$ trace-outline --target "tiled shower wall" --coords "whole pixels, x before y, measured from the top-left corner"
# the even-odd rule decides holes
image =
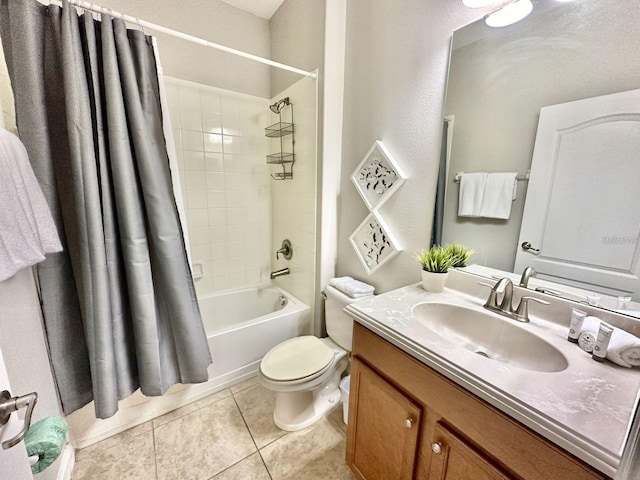
[[[203,276],[194,281],[198,295],[265,282],[269,280],[271,247],[271,180],[264,153],[268,150],[264,129],[270,120],[268,100],[177,79],[165,77],[167,98],[176,147],[188,224],[192,263],[200,262],[203,267]]]

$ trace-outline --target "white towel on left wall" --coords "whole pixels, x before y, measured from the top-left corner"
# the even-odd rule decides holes
[[[10,278],[20,269],[33,265],[44,260],[47,253],[60,252],[62,248],[52,216],[28,159],[26,149],[18,138],[6,130],[0,128],[0,281]]]

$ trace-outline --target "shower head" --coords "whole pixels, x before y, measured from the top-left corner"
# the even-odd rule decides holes
[[[270,109],[273,113],[278,114],[282,111],[283,108],[290,104],[289,97],[286,97],[282,99],[269,106]]]

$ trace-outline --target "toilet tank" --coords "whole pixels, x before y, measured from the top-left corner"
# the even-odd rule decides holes
[[[327,285],[325,289],[326,296],[325,307],[325,319],[327,334],[335,343],[346,350],[351,351],[352,347],[353,326],[353,322],[352,318],[342,311],[346,305],[371,297],[369,296],[361,297],[354,299],[343,293],[330,285]]]

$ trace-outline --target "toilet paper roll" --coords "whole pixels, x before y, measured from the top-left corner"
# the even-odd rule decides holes
[[[36,463],[31,466],[32,473],[39,473],[52,464],[58,457],[62,451],[66,443],[67,424],[65,420],[56,416],[52,416],[39,421],[32,425],[25,437],[25,445],[29,456],[37,455],[38,459]]]

